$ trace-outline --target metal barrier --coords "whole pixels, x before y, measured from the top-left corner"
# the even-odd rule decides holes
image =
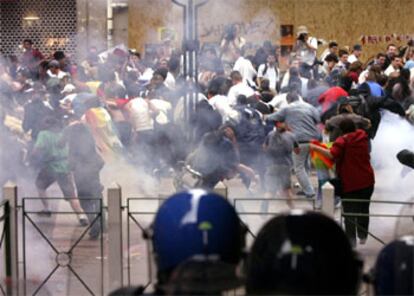
[[[37,295],[57,271],[67,268],[69,274],[75,278],[91,295],[104,293],[104,241],[101,235],[99,248],[100,256],[99,260],[100,272],[100,291],[94,291],[88,284],[88,278],[82,278],[72,265],[77,258],[74,254],[74,250],[79,248],[80,243],[90,228],[96,223],[101,222],[101,231],[103,231],[103,213],[104,209],[101,199],[89,199],[93,200],[99,200],[99,210],[88,213],[94,215],[93,223],[76,233],[79,237],[70,242],[71,244],[66,250],[55,244],[42,230],[38,220],[32,216],[42,212],[35,209],[30,203],[35,201],[39,202],[46,199],[42,198],[23,198],[21,207],[16,207],[17,195],[17,188],[11,185],[3,192],[7,200],[0,204],[0,209],[6,209],[0,213],[0,250],[7,253],[5,257],[7,261],[6,273],[16,284],[18,279],[17,260],[17,220],[13,223],[19,209],[22,216],[22,224],[23,250],[22,267],[24,284],[22,286],[24,295],[30,294]],[[155,215],[159,207],[167,197],[126,198],[126,204],[122,203],[122,196],[121,187],[117,185],[108,189],[108,267],[109,286],[110,292],[124,285],[124,272],[128,272],[125,284],[129,285],[134,284],[131,278],[135,270],[140,267],[134,260],[132,251],[134,242],[138,242],[137,247],[141,248],[144,243],[135,237],[149,236],[148,226],[151,222],[150,217]],[[289,201],[293,202],[298,209],[315,209],[316,200],[305,198],[267,198],[250,196],[249,197],[233,199],[233,204],[239,215],[241,221],[246,227],[252,239],[257,234],[249,228],[247,219],[242,220],[242,216],[270,216],[279,214],[289,208],[284,204]],[[50,249],[55,259],[54,267],[37,286],[29,291],[26,286],[27,274],[31,267],[27,252],[30,242],[27,236],[29,225],[34,231]],[[348,216],[392,217],[399,218],[405,217],[413,219],[414,215],[366,214],[344,212],[342,207],[341,212],[341,219]],[[148,274],[146,269],[142,274],[148,278],[144,287],[152,285],[153,273],[150,253],[145,259],[145,253],[139,260],[148,260]],[[414,206],[414,202],[381,201],[377,200],[368,201],[364,200],[342,200],[343,204],[349,202],[364,202]],[[16,293],[10,292],[11,287],[2,285],[0,281],[0,295],[18,295],[18,290]],[[329,204],[326,208],[333,212],[333,198],[330,193],[325,195]],[[60,211],[52,212],[53,215],[73,215],[78,213],[71,211]],[[265,212],[260,208],[262,202],[268,202],[271,210]],[[246,212],[242,207],[243,203],[253,203]],[[62,198],[47,198],[46,200],[62,201]],[[373,234],[368,233],[380,242],[385,243]],[[10,236],[10,247],[6,250],[8,238]],[[274,206],[278,203],[283,203],[284,207]],[[126,267],[124,271],[123,263],[125,255]],[[122,236],[126,231],[126,239]],[[122,247],[125,242],[127,249]],[[127,221],[126,227],[122,224]],[[141,267],[145,265],[141,262]]]
[[[126,207],[125,207],[127,215],[127,277],[127,281],[128,285],[131,285],[131,229],[131,224],[135,225],[138,228],[142,238],[149,238],[148,229],[146,229],[138,219],[138,216],[154,216],[157,212],[160,205],[165,201],[166,197],[159,197],[157,198],[128,198],[127,201]],[[147,211],[133,210],[137,206],[133,204],[140,202],[158,202],[154,210]],[[144,287],[145,288],[152,284],[152,271],[151,256],[152,255],[148,254],[148,269],[149,273],[148,275],[148,279]],[[149,247],[149,244],[146,246]]]
[[[4,240],[2,244],[4,244],[6,265],[7,270],[6,273],[6,289],[7,295],[19,295],[19,287],[18,283],[19,277],[18,246],[17,205],[17,186],[11,182],[7,182],[3,188],[3,198],[6,202],[2,206],[8,205],[5,208],[6,214],[1,215],[5,218],[3,226],[4,231],[2,235],[4,234]]]
[[[2,254],[4,250],[4,258],[0,261],[3,263],[4,261],[4,269],[5,275],[4,282],[3,284],[3,279],[0,275],[0,293],[3,295],[12,295],[11,287],[9,282],[11,277],[11,259],[10,236],[10,216],[9,211],[10,213],[9,200],[5,200],[0,203],[0,251]],[[5,282],[6,286],[3,285]]]
[[[247,229],[248,233],[254,238],[257,236],[251,231],[246,222],[241,219],[241,216],[267,216],[280,214],[285,211],[277,211],[273,212],[269,211],[258,211],[254,212],[244,211],[238,211],[238,204],[241,204],[241,202],[259,202],[263,203],[268,202],[266,203],[287,202],[304,202],[309,203],[310,201],[312,205],[312,209],[315,209],[315,199],[303,198],[295,198],[291,199],[285,198],[268,198],[258,197],[252,198],[237,198],[233,199],[233,205],[238,213],[240,220]]]
[[[27,286],[27,271],[29,267],[28,264],[27,246],[31,243],[27,241],[27,223],[33,227],[43,240],[48,245],[55,255],[55,266],[35,289],[32,295],[36,295],[46,284],[56,272],[59,269],[67,268],[91,295],[104,294],[104,266],[103,235],[100,235],[100,291],[98,292],[94,291],[87,283],[86,279],[83,279],[75,269],[73,265],[74,257],[74,251],[78,246],[87,233],[94,225],[100,221],[100,233],[103,234],[103,211],[102,200],[98,198],[85,198],[82,200],[99,203],[98,210],[94,211],[80,213],[73,211],[51,211],[51,215],[75,215],[79,214],[94,215],[93,219],[85,229],[83,229],[79,237],[67,249],[63,249],[55,244],[53,242],[41,228],[41,225],[35,221],[31,215],[40,215],[45,213],[42,211],[31,208],[30,202],[37,202],[46,200],[51,201],[60,201],[64,198],[23,198],[21,207],[22,211],[22,224],[23,246],[23,263],[24,295],[28,295]]]
[[[391,214],[379,213],[381,214],[372,213],[366,214],[362,213],[344,212],[344,205],[348,204],[357,203],[368,203],[369,205],[374,204],[381,204],[396,205],[401,206],[408,205],[413,206],[414,202],[400,201],[375,200],[356,199],[342,199],[341,216],[341,225],[343,225],[345,217],[366,217],[371,218],[369,217],[386,218],[409,218],[413,219],[413,230],[414,228],[414,215]],[[387,244],[377,236],[371,232],[367,229],[365,229],[355,221],[350,220],[351,223],[368,234],[370,236],[383,245]]]

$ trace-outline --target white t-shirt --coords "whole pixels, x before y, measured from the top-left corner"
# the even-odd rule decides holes
[[[265,78],[269,80],[270,82],[270,89],[274,91],[276,91],[276,86],[279,81],[279,76],[280,72],[276,65],[275,66],[275,67],[272,67],[268,65],[266,66],[266,64],[263,64],[259,66],[258,71],[258,75],[257,73],[258,78]],[[264,73],[264,70],[266,69],[266,73]]]
[[[275,110],[275,112],[288,106],[289,104],[287,101],[287,93],[283,93],[283,94],[276,95],[268,104],[272,106]],[[301,96],[299,96],[299,101],[302,102],[303,102],[303,100]]]
[[[168,115],[171,111],[172,110],[172,106],[171,103],[165,100],[161,99],[153,99],[152,98],[151,103],[159,112],[155,118],[155,120],[158,124],[163,125],[169,123],[169,119]]]
[[[154,71],[154,70],[150,68],[146,68],[144,72],[140,75],[138,80],[142,83],[145,83],[150,81],[153,75]]]
[[[392,74],[390,73],[396,72],[400,72],[400,69],[396,69],[390,64],[384,72],[385,75],[388,76]]]
[[[228,98],[226,96],[220,95],[216,95],[209,99],[209,102],[212,107],[219,112],[223,119],[223,123],[231,119],[236,120],[238,119],[238,112],[231,107],[228,102]]]
[[[130,123],[135,131],[141,131],[152,130],[154,127],[154,123],[149,107],[148,103],[141,97],[137,97],[129,101],[126,107],[129,112]]]
[[[414,75],[414,68],[411,68],[410,71],[410,79],[413,83]]]
[[[174,90],[175,89],[176,81],[174,76],[169,72],[167,72],[167,75],[165,80],[164,83],[168,89],[169,88],[170,90]]]
[[[70,77],[69,73],[63,71],[59,71],[57,75],[53,74],[50,69],[48,70],[47,71],[47,75],[51,78],[55,78],[62,79],[66,77]]]
[[[250,85],[255,85],[254,78],[257,74],[257,73],[249,59],[245,59],[244,57],[239,57],[235,63],[234,68],[233,66],[233,71],[236,71],[240,72],[240,73],[243,78],[243,82],[247,83]]]
[[[254,90],[243,82],[237,84],[232,86],[230,89],[227,98],[228,96],[228,101],[229,105],[233,107],[233,106],[237,105],[237,97],[240,95],[244,95],[247,97],[254,95]]]
[[[358,61],[359,59],[353,54],[352,54],[348,56],[348,62],[351,64],[354,62]]]
[[[368,75],[369,71],[369,69],[365,69],[367,70],[362,71],[359,76],[358,80],[358,84],[360,85],[366,82],[366,79]]]

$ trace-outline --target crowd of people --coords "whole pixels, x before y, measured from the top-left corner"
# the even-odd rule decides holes
[[[173,173],[180,176],[185,168],[198,179],[197,186],[210,190],[221,180],[239,176],[247,188],[254,181],[266,198],[280,197],[293,207],[292,174],[296,175],[300,190],[295,194],[316,200],[316,209],[321,207],[321,189],[324,183],[331,182],[335,187],[335,201],[338,207],[343,199],[344,212],[369,214],[369,202],[375,187],[375,172],[370,162],[371,141],[376,135],[383,110],[388,110],[414,123],[414,99],[412,92],[414,77],[414,48],[411,43],[400,48],[391,43],[371,61],[361,61],[363,46],[356,44],[350,47],[332,41],[319,57],[319,40],[310,35],[306,26],[298,26],[296,42],[286,68],[281,65],[280,48],[267,41],[254,52],[245,52],[245,41],[234,26],[229,26],[218,47],[203,47],[198,56],[198,74],[190,79],[183,75],[182,51],[173,48],[149,55],[142,55],[135,51],[116,48],[103,55],[92,47],[82,61],[59,50],[47,56],[38,51],[30,39],[22,41],[24,52],[20,55],[0,56],[1,183],[24,176],[31,179],[30,170],[37,176],[32,179],[40,197],[47,197],[47,189],[56,182],[78,217],[82,227],[92,223],[90,238],[97,239],[102,229],[92,213],[100,206],[94,198],[102,198],[103,186],[99,174],[105,165],[123,160],[157,178]],[[245,285],[248,294],[355,294],[358,289],[360,267],[352,249],[358,241],[362,244],[366,242],[369,226],[369,216],[345,217],[345,236],[334,222],[317,213],[292,213],[274,218],[263,228],[254,244],[248,260]],[[154,222],[152,239],[158,267],[158,289],[164,293],[210,294],[239,286],[240,281],[234,268],[243,257],[244,231],[233,208],[222,199],[198,190],[169,199],[161,208]],[[406,151],[401,162],[412,166],[412,151]],[[188,233],[178,230],[186,224],[195,236],[189,245]],[[44,198],[42,215],[51,216],[50,204]],[[315,168],[319,186],[314,187],[309,174]],[[218,276],[211,279],[214,285],[205,282],[205,270]],[[197,206],[198,215],[185,211]],[[407,240],[396,244],[411,245],[413,240]],[[264,201],[262,211],[266,213],[268,206]],[[367,202],[352,202],[353,198]],[[327,233],[333,233],[327,243]]]
[[[284,69],[280,63],[280,48],[267,41],[254,52],[245,52],[245,41],[234,26],[229,26],[217,48],[204,46],[198,54],[198,77],[184,77],[182,51],[173,48],[144,56],[135,51],[117,48],[101,54],[91,47],[83,61],[60,50],[44,57],[29,38],[23,42],[24,54],[0,57],[0,95],[3,143],[13,143],[18,149],[2,149],[2,183],[25,173],[29,167],[36,172],[35,184],[40,196],[45,197],[50,184],[57,182],[64,196],[79,215],[79,222],[84,226],[94,218],[83,215],[98,205],[86,198],[103,196],[100,172],[104,165],[122,159],[156,177],[183,170],[183,164],[200,179],[198,186],[211,189],[221,180],[239,175],[246,187],[255,182],[266,197],[280,196],[292,205],[291,175],[296,174],[300,189],[296,194],[316,201],[316,207],[321,208],[321,187],[326,181],[334,184],[337,205],[341,199],[370,199],[375,185],[374,171],[370,163],[371,140],[375,137],[381,118],[381,110],[389,110],[410,121],[414,120],[414,107],[411,93],[414,68],[414,49],[409,45],[399,48],[393,44],[387,45],[385,53],[378,53],[372,61],[361,62],[362,45],[357,44],[350,48],[332,41],[322,54],[318,56],[319,41],[310,35],[305,25],[298,27],[296,43]],[[362,226],[357,235],[361,243],[365,243],[369,221],[366,217],[358,219],[347,218],[345,224],[351,243],[356,244],[355,225]],[[344,205],[349,211],[367,213],[369,208],[367,202],[364,206]],[[11,131],[10,118],[21,120],[21,134]],[[311,168],[317,168],[318,188],[314,188],[310,178]],[[45,199],[43,215],[50,215],[49,205]],[[98,227],[91,230],[91,237],[99,236]],[[268,210],[264,202],[262,211]]]

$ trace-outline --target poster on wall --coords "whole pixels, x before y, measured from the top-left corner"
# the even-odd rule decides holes
[[[159,27],[158,30],[159,41],[161,42],[170,41],[174,41],[176,40],[176,36],[177,34],[175,30],[167,27]]]

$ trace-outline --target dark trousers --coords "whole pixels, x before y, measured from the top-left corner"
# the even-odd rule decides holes
[[[299,67],[300,76],[305,78],[310,79],[312,78],[313,68],[313,66],[311,66],[305,63],[301,63]]]
[[[366,200],[367,202],[342,202],[343,210],[345,215],[344,219],[345,227],[345,231],[348,237],[353,244],[356,242],[356,234],[359,239],[366,239],[368,234],[369,221],[369,217],[365,216],[363,217],[357,216],[346,216],[346,214],[369,214],[370,200],[375,186],[370,186],[370,187],[355,191],[344,193],[342,193],[341,198],[343,200]]]
[[[104,187],[100,184],[99,171],[88,174],[85,174],[85,172],[74,172],[75,182],[77,189],[79,201],[82,208],[85,212],[88,218],[89,223],[93,224],[90,229],[90,233],[92,236],[96,236],[100,233],[101,229],[101,220],[105,226],[104,215],[102,209],[103,196],[102,192]],[[99,214],[99,212],[102,216],[102,220],[100,218],[96,218]],[[101,201],[100,203],[99,198]]]

